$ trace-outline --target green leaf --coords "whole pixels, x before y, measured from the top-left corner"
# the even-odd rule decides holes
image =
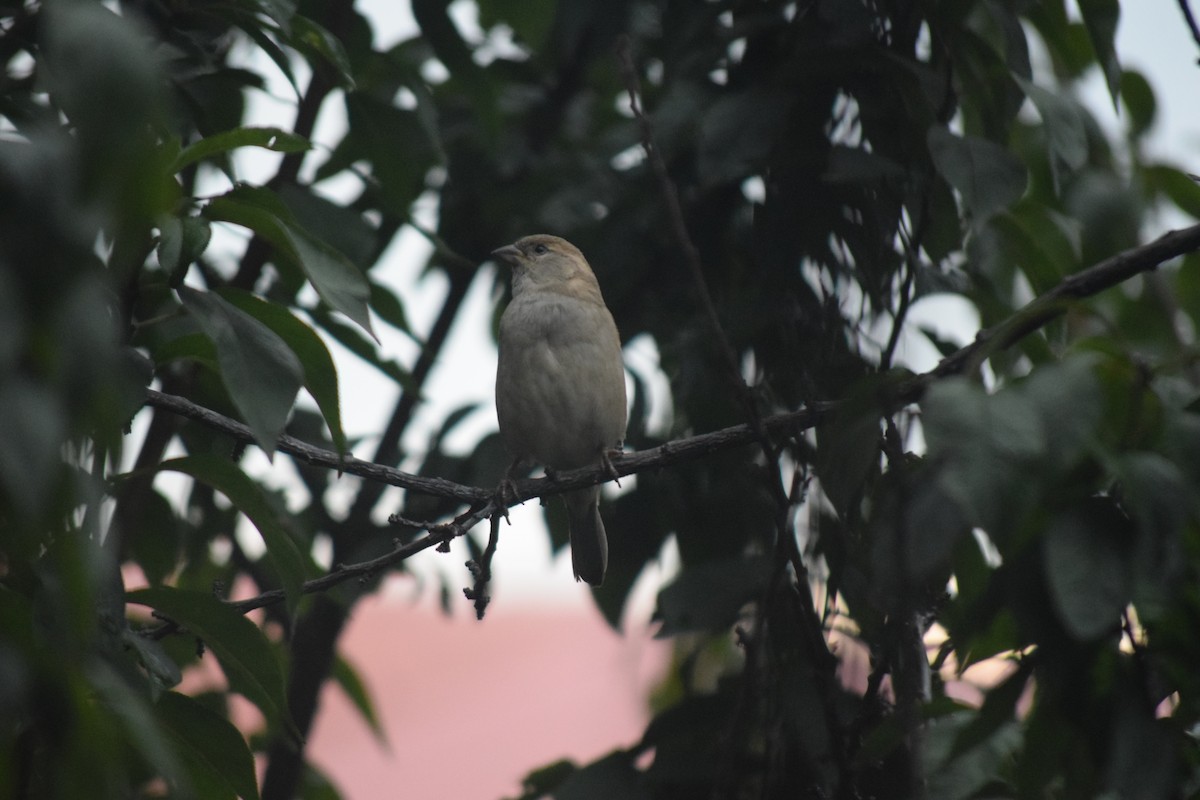
[[[816,470],[822,488],[840,515],[845,517],[849,508],[862,490],[863,483],[869,472],[880,464],[881,422],[878,408],[868,406],[864,408],[842,408],[829,424],[820,426],[817,433],[818,443]],[[870,381],[868,388],[878,388],[878,381]],[[863,399],[855,392],[855,399]]]
[[[412,383],[410,373],[397,360],[383,358],[378,347],[363,336],[361,329],[345,324],[322,309],[318,308],[311,311],[314,322],[340,344],[367,364],[375,368],[407,391],[415,388]]]
[[[158,641],[139,635],[126,626],[122,632],[122,644],[136,653],[139,662],[158,687],[170,688],[179,684],[182,679],[181,671],[175,661],[168,655],[163,647]]]
[[[306,560],[266,499],[261,488],[231,461],[215,455],[202,454],[168,460],[157,466],[157,470],[178,472],[189,475],[223,493],[255,526],[262,536],[267,549],[267,556],[274,568],[291,608],[298,601],[308,569]]]
[[[627,800],[649,800],[652,796],[635,766],[629,753],[617,751],[593,763],[572,772],[554,792],[554,800],[595,800],[599,798],[623,798]]]
[[[745,604],[761,594],[770,575],[770,561],[764,558],[752,557],[705,563],[685,568],[675,580],[659,592],[655,616],[662,624],[655,637],[661,638],[695,631],[712,632],[726,629],[736,621],[738,614]]]
[[[243,184],[212,200],[204,210],[206,216],[247,227],[271,244],[280,254],[294,263],[301,269],[321,298],[326,304],[346,315],[378,341],[371,327],[367,302],[370,295],[370,288],[364,275],[345,256],[314,237],[298,226],[286,205],[270,190]]]
[[[186,787],[187,774],[177,754],[162,737],[143,693],[134,690],[126,679],[104,660],[96,658],[89,665],[87,677],[95,696],[120,724],[128,741],[134,745],[155,773],[162,776],[169,784]],[[119,738],[120,733],[109,720],[104,734]]]
[[[242,735],[234,725],[191,697],[175,692],[165,692],[157,701],[154,711],[159,727],[172,739],[200,797],[240,797],[249,800],[256,800],[259,796],[253,757]]]
[[[1128,527],[1108,501],[1094,501],[1085,506],[1068,509],[1054,518],[1043,540],[1043,556],[1050,594],[1059,617],[1072,635],[1081,640],[1090,640],[1116,630],[1121,612],[1129,602],[1129,573],[1125,563],[1128,543]]]
[[[368,689],[352,664],[340,655],[335,660],[333,671],[333,677],[359,712],[380,744],[387,745],[386,732],[376,712],[375,706]]]
[[[930,129],[927,136],[928,147],[938,172],[962,195],[964,204],[977,223],[1017,201],[1024,193],[1027,182],[1026,167],[1006,149],[988,140],[972,136],[959,137],[944,128],[935,126]]]
[[[271,457],[303,379],[303,369],[296,356],[283,339],[267,326],[214,294],[180,286],[177,291],[184,305],[216,347],[222,378],[232,400],[253,432],[258,445]]]
[[[1128,114],[1131,135],[1135,138],[1140,137],[1149,131],[1154,124],[1157,113],[1157,103],[1153,88],[1141,73],[1133,70],[1125,70],[1122,74],[1120,88],[1121,100]]]
[[[1083,114],[1076,103],[1067,95],[1046,90],[1018,76],[1013,77],[1037,109],[1043,123],[1049,149],[1049,158],[1055,193],[1059,193],[1063,180],[1086,164],[1088,156],[1088,142]]]
[[[160,218],[158,225],[160,232],[156,253],[160,266],[169,275],[172,285],[178,286],[184,275],[187,267],[204,253],[211,238],[211,227],[207,220],[198,217],[187,215],[180,217],[167,215]]]
[[[130,220],[163,212],[169,203],[168,184],[163,181],[150,130],[165,126],[163,66],[151,50],[149,35],[129,16],[120,16],[101,3],[48,3],[37,27],[44,45],[35,62],[40,91],[48,91],[54,108],[68,118],[81,149],[84,189],[95,196],[115,201],[112,210]]]
[[[200,331],[175,337],[164,342],[156,342],[152,345],[151,356],[155,365],[160,367],[174,360],[191,360],[210,368],[216,373],[220,370],[215,346],[211,340]]]
[[[289,82],[298,97],[302,96],[302,92],[296,79],[289,55],[267,32],[260,21],[251,14],[245,14],[234,10],[228,9],[224,12],[233,20],[234,24],[246,33],[260,50],[268,56]],[[270,29],[280,35],[286,35],[287,27],[281,24],[280,30]]]
[[[335,68],[342,88],[352,90],[355,86],[352,65],[342,42],[327,29],[310,18],[297,14],[291,18],[291,43],[299,49],[309,51],[318,55]]]
[[[1189,175],[1173,167],[1166,165],[1153,165],[1145,168],[1143,173],[1149,186],[1163,194],[1182,211],[1196,219],[1200,219],[1200,183]]]
[[[1120,96],[1121,70],[1115,46],[1115,39],[1120,16],[1120,0],[1078,0],[1078,6],[1096,55],[1096,59],[1105,76],[1107,84],[1115,109]]]
[[[127,592],[126,602],[150,607],[182,626],[204,641],[207,648],[216,655],[232,690],[240,693],[256,705],[271,722],[284,725],[292,734],[298,733],[288,711],[284,674],[278,659],[262,631],[233,607],[207,592],[158,587]]]
[[[304,385],[316,401],[329,427],[331,438],[339,455],[346,452],[346,438],[340,417],[339,382],[335,364],[324,342],[314,330],[280,305],[266,301],[250,293],[231,289],[221,290],[221,296],[235,306],[266,325],[284,341],[298,358],[304,373]]]
[[[479,3],[480,25],[486,29],[490,29],[499,22],[507,23],[512,30],[515,38],[536,53],[542,52],[548,35],[555,21],[557,3],[552,0],[487,0]]]
[[[974,716],[972,712],[964,711],[933,721],[926,732],[923,773],[928,776],[927,796],[941,800],[966,800],[980,795],[981,790],[997,780],[1019,750],[1023,742],[1020,722],[1012,720],[1001,726],[985,740],[966,752],[948,756],[961,731],[969,725]]]
[[[311,149],[312,145],[306,137],[274,127],[243,127],[210,135],[183,149],[167,167],[168,174],[176,174],[192,164],[215,155],[244,147],[258,147],[277,152],[301,152]]]
[[[382,320],[403,333],[412,334],[404,307],[398,296],[391,290],[378,283],[371,282],[371,307]]]
[[[43,507],[60,466],[59,451],[67,435],[66,425],[67,413],[60,396],[44,385],[18,373],[7,376],[0,383],[0,419],[20,422],[6,425],[4,444],[0,449],[0,486],[15,510],[32,516]]]

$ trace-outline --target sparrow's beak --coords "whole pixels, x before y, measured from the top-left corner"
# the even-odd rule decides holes
[[[490,253],[491,257],[512,266],[518,263],[523,257],[523,253],[514,245],[510,244],[495,250]]]

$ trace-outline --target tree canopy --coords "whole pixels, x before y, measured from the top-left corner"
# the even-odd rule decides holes
[[[489,251],[533,231],[563,235],[589,256],[624,340],[652,343],[669,387],[667,422],[652,424],[647,376],[633,370],[627,452],[613,466],[636,484],[604,502],[611,542],[608,580],[594,594],[598,612],[618,627],[633,582],[673,538],[682,565],[658,596],[656,619],[678,653],[643,737],[590,764],[529,765],[525,798],[1190,796],[1200,790],[1200,350],[1200,226],[1164,235],[1164,220],[1200,217],[1200,186],[1182,167],[1146,156],[1156,93],[1115,51],[1118,0],[812,0],[411,2],[416,31],[386,46],[351,0],[10,0],[0,5],[0,794],[21,797],[337,797],[304,756],[321,686],[341,681],[372,725],[375,709],[337,645],[353,605],[429,546],[471,555],[455,584],[485,619],[507,456],[494,432],[463,456],[444,442],[474,409],[452,409],[422,450],[403,444],[472,284],[506,279],[488,264]],[[448,286],[429,330],[413,331],[402,298],[377,275],[398,235],[415,230],[430,243],[425,272],[443,274]],[[394,384],[396,400],[385,429],[367,444],[347,439],[333,342]],[[933,295],[959,296],[979,313],[979,335],[959,342],[909,319],[914,304]],[[254,449],[295,465],[301,509],[245,467]],[[543,496],[611,478],[600,468],[517,481],[520,498]],[[181,673],[204,658],[219,661],[229,689],[191,696],[178,691]],[[1083,80],[1100,73],[1123,126],[1107,132],[1080,97]],[[1002,662],[1001,678],[972,703],[952,688],[965,669],[991,658]],[[267,126],[249,124],[248,106],[282,80],[293,115]],[[228,719],[231,692],[262,710],[265,726],[244,736]],[[237,155],[248,148],[280,154],[268,179],[245,181]],[[924,373],[903,362],[905,337],[928,339],[944,360]],[[416,356],[397,360],[376,346],[384,326],[411,336]],[[853,650],[869,658],[869,676],[857,684],[840,667]],[[233,531],[248,522],[262,536],[264,555],[244,551]],[[558,505],[545,510],[553,545],[567,541]],[[234,584],[254,587],[250,600],[228,601]],[[1183,0],[1178,24],[1199,35]],[[345,119],[321,140],[317,121]]]

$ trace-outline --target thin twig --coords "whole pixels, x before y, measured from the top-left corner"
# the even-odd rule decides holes
[[[480,521],[496,510],[494,505],[486,504],[465,512],[452,522],[432,527],[426,535],[406,544],[396,543],[392,550],[376,558],[356,563],[337,565],[330,573],[304,582],[301,587],[301,594],[310,594],[325,591],[351,580],[365,580],[433,546],[444,547],[453,539],[464,534]],[[287,598],[282,589],[274,589],[240,601],[228,601],[228,605],[240,612],[245,613],[282,602]],[[145,631],[141,634],[156,640],[181,630],[181,626],[171,620],[162,625]]]
[[[880,409],[886,414],[918,400],[934,381],[961,373],[1065,312],[1069,301],[1087,298],[1178,256],[1200,249],[1200,224],[1167,233],[1153,241],[1118,254],[1068,278],[997,325],[979,332],[975,341],[943,359],[936,368],[900,383]],[[398,547],[378,558],[358,564],[344,565],[326,575],[303,583],[303,593],[322,591],[350,579],[373,574],[434,545],[443,545],[502,510],[494,490],[467,486],[443,479],[418,477],[393,468],[323,450],[286,435],[279,440],[276,448],[305,462],[425,494],[459,500],[472,506],[470,510],[443,527],[434,526],[425,537]],[[508,505],[608,481],[614,478],[704,457],[709,454],[756,441],[760,435],[746,423],[660,445],[649,450],[619,456],[611,461],[612,472],[604,464],[555,473],[555,477],[514,481],[515,495]],[[189,418],[249,445],[255,441],[250,429],[243,424],[179,397],[148,389],[146,404]],[[833,400],[796,411],[765,417],[761,423],[770,435],[796,435],[826,420],[841,404]],[[245,612],[284,600],[283,591],[276,590],[232,605]]]
[[[486,548],[478,561],[470,560],[466,564],[474,579],[473,587],[464,589],[464,594],[466,598],[473,601],[478,621],[482,620],[484,616],[491,597],[488,589],[491,578],[491,564],[498,544],[500,521],[504,515],[498,511],[491,516],[489,538]]]
[[[557,471],[551,477],[514,480],[515,496],[510,505],[604,482],[628,475],[700,458],[712,453],[753,442],[757,434],[744,424],[665,443],[649,450],[623,454],[611,459],[612,472],[603,464],[567,471]],[[421,477],[394,468],[316,447],[288,435],[282,435],[275,448],[311,465],[330,469],[421,494],[457,500],[467,503],[487,502],[494,495],[494,488],[473,487],[438,478]],[[180,397],[148,389],[146,403],[196,421],[246,444],[253,444],[255,440],[249,426]],[[820,422],[837,406],[836,402],[818,403],[812,408],[770,416],[763,420],[764,427],[772,435],[797,434]]]
[[[655,140],[652,124],[639,104],[640,82],[633,62],[630,38],[625,35],[618,39],[617,55],[629,100],[629,107],[639,124],[643,146],[658,183],[660,193],[665,204],[672,234],[684,257],[710,333],[717,344],[733,385],[744,408],[748,420],[754,428],[759,429],[761,416],[750,389],[742,377],[736,353],[723,328],[705,278],[699,252],[688,231],[676,186],[669,176],[665,162]],[[764,440],[764,447],[770,451],[770,443]]]
[[[1197,22],[1190,8],[1189,0],[1177,0],[1192,36],[1198,47],[1200,47],[1200,27],[1198,27]]]

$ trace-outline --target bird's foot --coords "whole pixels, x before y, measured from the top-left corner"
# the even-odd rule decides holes
[[[494,501],[499,510],[499,512],[508,522],[508,508],[512,505],[522,500],[516,489],[516,482],[511,478],[506,476],[501,480],[496,489],[494,495]]]
[[[609,475],[620,487],[619,474],[612,462],[613,458],[619,457],[623,454],[623,450],[619,448],[606,449],[601,451],[601,463],[606,474]]]

